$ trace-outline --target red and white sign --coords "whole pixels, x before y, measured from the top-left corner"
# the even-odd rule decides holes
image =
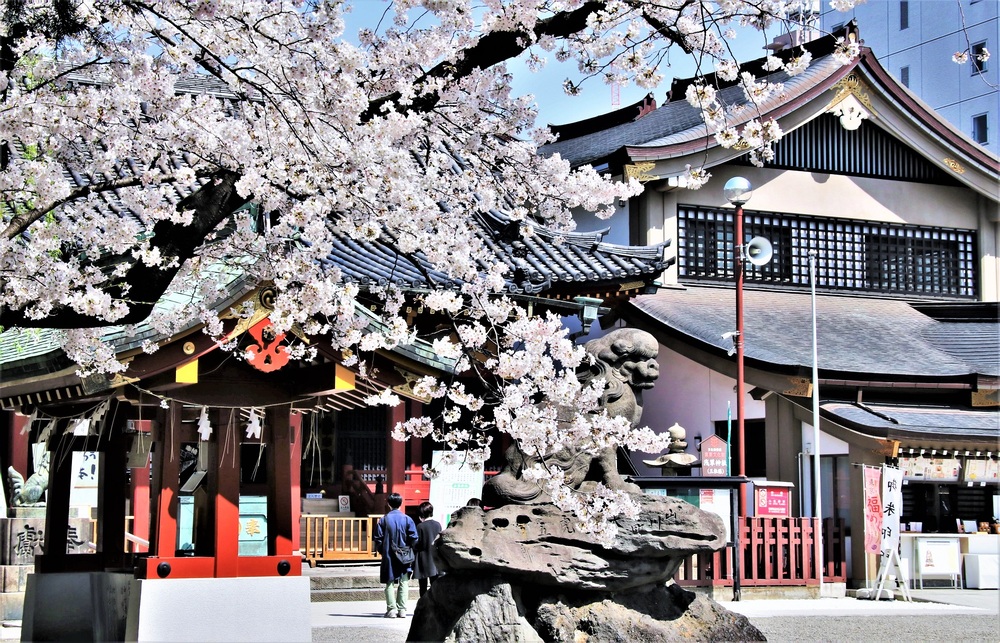
[[[727,458],[728,450],[728,446],[725,440],[716,435],[711,435],[700,443],[702,475],[708,477],[720,477],[729,475]]]
[[[882,522],[883,518],[881,496],[881,469],[867,466],[864,469],[864,527],[865,553],[880,554],[881,550],[882,529]]]
[[[759,485],[755,485],[755,515],[759,517],[790,517],[790,488],[786,487],[772,487]]]

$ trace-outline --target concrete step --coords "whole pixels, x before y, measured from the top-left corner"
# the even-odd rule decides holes
[[[385,598],[384,589],[381,585],[377,588],[359,588],[314,590],[310,592],[310,598],[311,602],[351,601],[383,601]],[[409,595],[409,600],[415,603],[419,598],[419,589],[415,584],[411,584]]]
[[[373,574],[362,576],[310,576],[310,586],[313,591],[330,590],[342,590],[355,589],[378,588],[382,587],[379,578],[378,570],[376,569]]]
[[[333,565],[310,568],[304,566],[303,574],[310,578],[311,602],[344,601],[373,601],[384,600],[384,586],[379,579],[380,568],[378,563],[371,564]],[[419,597],[419,581],[410,580],[410,600],[416,601]]]

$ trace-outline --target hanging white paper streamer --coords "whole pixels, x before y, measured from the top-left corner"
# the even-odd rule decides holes
[[[251,408],[249,420],[246,429],[246,436],[249,438],[255,438],[259,439],[261,434],[261,419],[256,408]]]
[[[99,425],[103,423],[106,414],[110,407],[110,400],[106,400],[98,405],[90,417],[91,423],[94,425]]]
[[[212,433],[213,429],[210,422],[207,411],[207,407],[202,406],[198,422],[198,431],[201,441],[207,441]]]
[[[40,444],[48,440],[54,432],[56,428],[57,420],[52,418],[41,432],[38,441]]]
[[[24,435],[30,432],[31,427],[37,418],[37,408],[30,414],[27,421],[24,425],[21,430],[20,435]]]
[[[71,434],[75,436],[85,437],[96,433],[92,431],[92,423],[90,419],[86,418],[76,418],[68,422],[65,434]]]

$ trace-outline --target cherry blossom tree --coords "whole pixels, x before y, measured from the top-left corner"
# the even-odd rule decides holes
[[[404,255],[423,252],[436,270],[464,284],[459,290],[435,289],[421,296],[423,306],[452,320],[453,334],[434,343],[439,354],[456,360],[458,377],[452,381],[422,381],[424,392],[446,401],[443,416],[400,424],[395,436],[433,435],[477,463],[486,458],[491,428],[506,431],[532,453],[547,454],[569,443],[596,449],[619,443],[648,453],[665,447],[663,438],[594,412],[603,382],[581,387],[574,372],[585,356],[555,317],[531,316],[503,294],[505,266],[491,263],[468,223],[475,212],[494,208],[506,211],[527,235],[538,222],[558,230],[571,230],[574,207],[610,216],[615,202],[640,193],[638,182],[622,183],[534,151],[552,135],[536,127],[533,97],[512,95],[508,63],[520,57],[536,68],[548,58],[576,62],[580,74],[564,86],[573,95],[585,79],[655,88],[664,78],[659,68],[671,51],[693,56],[701,69],[740,80],[749,99],[760,100],[779,89],[739,71],[728,45],[735,28],[794,29],[795,15],[813,3],[790,0],[481,0],[395,0],[368,30],[345,34],[346,1],[305,0],[6,0],[0,31],[0,217],[0,326],[61,328],[64,346],[83,372],[123,370],[99,339],[101,327],[149,322],[167,335],[197,317],[212,335],[223,332],[218,315],[198,304],[158,319],[153,304],[175,283],[193,284],[207,294],[220,287],[211,265],[237,261],[252,282],[274,284],[277,294],[271,319],[279,332],[296,325],[344,350],[345,361],[363,369],[365,354],[412,340],[415,332],[402,313],[408,295],[393,287],[361,291],[325,259],[337,234],[390,241]],[[703,110],[707,126],[728,146],[745,139],[762,162],[781,132],[775,123],[752,121],[738,131],[726,123],[726,109],[710,86],[695,84],[686,99]],[[614,537],[606,519],[635,507],[608,489],[588,497],[557,495],[605,538]],[[360,295],[382,301],[377,332],[353,314]],[[775,58],[773,68],[799,74],[810,63],[806,52],[786,63]],[[570,426],[558,424],[554,403],[579,408],[581,417]],[[248,205],[270,224],[260,228],[244,224]],[[848,59],[857,53],[856,44],[844,42],[840,54]],[[396,403],[389,392],[371,402]],[[852,0],[835,0],[836,8],[849,9]]]

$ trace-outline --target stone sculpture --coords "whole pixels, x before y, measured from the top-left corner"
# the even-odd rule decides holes
[[[594,537],[577,529],[573,518],[553,505],[537,485],[520,479],[520,472],[534,461],[512,448],[506,468],[484,488],[484,505],[497,508],[464,507],[452,515],[450,525],[435,542],[435,552],[445,573],[418,602],[407,639],[413,641],[499,642],[520,641],[576,641],[765,640],[761,633],[745,617],[729,612],[707,597],[699,597],[670,582],[684,560],[695,553],[716,551],[725,545],[725,526],[720,518],[675,498],[646,495],[620,477],[614,450],[594,456],[571,449],[546,457],[546,463],[559,462],[577,490],[601,482],[629,491],[642,510],[638,519],[617,518],[618,536],[611,546],[600,545]],[[635,427],[641,418],[643,390],[651,388],[658,375],[656,340],[644,331],[621,328],[585,346],[596,359],[582,377],[604,377],[608,383],[603,402],[612,414],[629,418]]]
[[[653,460],[642,460],[646,465],[661,468],[661,475],[666,476],[677,475],[680,470],[690,467],[698,459],[694,455],[686,453],[687,442],[686,437],[686,430],[676,423],[667,430],[671,440],[666,453]]]
[[[634,427],[638,426],[642,411],[642,391],[652,388],[660,372],[657,361],[658,343],[648,332],[634,329],[618,329],[602,337],[588,342],[584,349],[594,358],[591,363],[583,365],[577,375],[579,380],[585,383],[596,378],[604,378],[607,384],[600,402],[612,417],[626,417]],[[610,448],[596,455],[584,449],[565,449],[545,456],[546,465],[562,468],[568,485],[579,490],[586,490],[586,483],[601,482],[610,488],[638,492],[638,487],[626,483],[620,476],[617,466],[617,449]],[[543,489],[534,482],[522,479],[521,472],[539,461],[539,457],[525,454],[515,442],[506,452],[507,463],[501,472],[489,480],[484,488],[484,503],[488,506],[500,506],[511,503],[538,503],[551,501]],[[560,418],[571,422],[575,409],[560,409]]]
[[[38,464],[34,473],[27,480],[11,466],[8,470],[8,479],[11,489],[11,507],[42,505],[41,499],[49,484],[49,454],[47,450]]]

